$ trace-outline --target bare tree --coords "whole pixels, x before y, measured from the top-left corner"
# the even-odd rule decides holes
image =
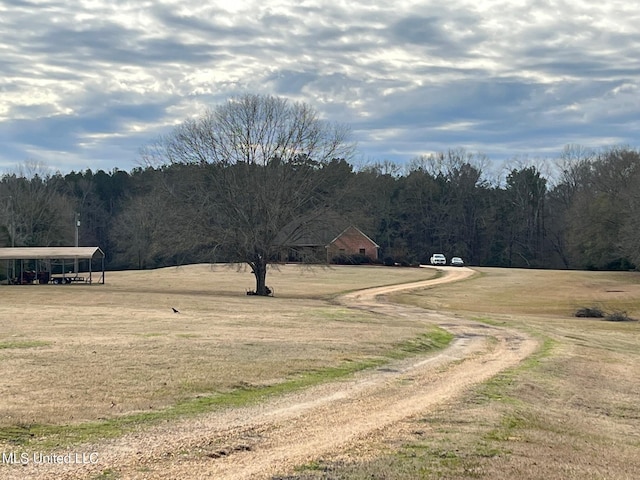
[[[180,169],[180,165],[198,165],[198,169],[182,169],[187,175],[177,175],[169,168],[168,186],[185,207],[185,215],[191,218],[194,230],[206,231],[212,244],[221,249],[234,261],[248,263],[256,279],[255,294],[266,295],[270,292],[266,285],[267,265],[275,259],[280,249],[332,205],[335,180],[333,174],[340,159],[350,158],[353,151],[348,129],[342,125],[323,121],[312,107],[303,103],[293,103],[277,97],[247,94],[215,107],[196,119],[187,120],[171,133],[142,152],[147,162],[173,165]]]
[[[51,184],[51,176],[45,166],[35,163],[27,163],[18,168],[17,173],[4,175],[0,180],[0,197],[4,206],[0,211],[0,223],[4,224],[12,245],[19,246],[44,246],[72,244],[74,215],[72,202],[69,197],[57,191]]]
[[[153,259],[161,253],[162,227],[168,219],[164,215],[166,207],[159,195],[148,194],[136,196],[126,200],[121,212],[115,217],[111,234],[114,245],[118,254],[125,259],[127,263],[136,265],[138,269],[144,269],[153,264]]]
[[[508,220],[509,228],[508,247],[507,251],[510,265],[518,264],[517,256],[527,267],[540,265],[544,258],[545,218],[545,202],[547,187],[547,180],[534,165],[520,169],[513,169],[507,177],[506,194],[506,199],[509,203],[511,216]]]
[[[568,213],[568,234],[570,246],[574,253],[580,260],[581,266],[610,269],[627,268],[630,260],[637,261],[637,210],[638,206],[637,183],[640,176],[640,153],[627,147],[612,147],[601,151],[592,161],[585,163],[580,171],[577,184]]]

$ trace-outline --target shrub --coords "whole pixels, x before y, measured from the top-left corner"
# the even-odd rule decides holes
[[[592,318],[603,318],[606,320],[615,322],[634,321],[636,320],[630,317],[629,317],[625,311],[615,311],[611,313],[607,314],[601,309],[597,307],[584,307],[577,310],[574,315],[575,317]]]
[[[611,321],[617,322],[626,321],[632,321],[635,319],[630,318],[625,311],[616,311],[611,313],[606,316],[606,320]]]
[[[364,265],[371,264],[375,263],[371,258],[361,254],[348,255],[342,254],[334,257],[333,256],[332,263],[340,265]]]
[[[575,317],[588,318],[604,318],[604,312],[600,308],[596,307],[584,307],[577,310],[574,315]]]

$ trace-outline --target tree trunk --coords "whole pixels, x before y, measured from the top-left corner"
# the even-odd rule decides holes
[[[256,281],[256,286],[255,295],[266,296],[270,295],[271,291],[267,288],[266,283],[267,264],[266,260],[261,255],[253,261],[249,263],[252,268],[252,273],[254,274]]]

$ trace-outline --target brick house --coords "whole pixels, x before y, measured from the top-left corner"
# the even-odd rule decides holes
[[[289,238],[281,243],[282,247],[278,257],[278,261],[321,263],[331,263],[336,257],[347,257],[355,255],[365,256],[374,261],[378,259],[378,245],[358,228],[354,226],[339,227],[339,221],[328,221],[324,219],[305,224],[303,228],[299,228],[295,235],[289,234]]]
[[[355,226],[349,226],[325,246],[327,254],[327,263],[331,263],[334,258],[342,256],[350,256],[359,255],[367,257],[374,261],[378,259],[378,253],[379,245]]]

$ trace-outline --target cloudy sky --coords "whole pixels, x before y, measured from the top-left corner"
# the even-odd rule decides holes
[[[268,93],[306,102],[316,107],[325,118],[349,124],[358,143],[360,160],[405,162],[421,154],[461,147],[494,159],[556,157],[567,143],[594,147],[625,145],[638,148],[640,125],[640,7],[630,0],[401,0],[389,1],[299,0],[286,2],[278,0],[0,0],[0,170],[29,161],[42,162],[63,172],[81,169],[130,169],[140,164],[139,149],[183,120],[241,93]]]

